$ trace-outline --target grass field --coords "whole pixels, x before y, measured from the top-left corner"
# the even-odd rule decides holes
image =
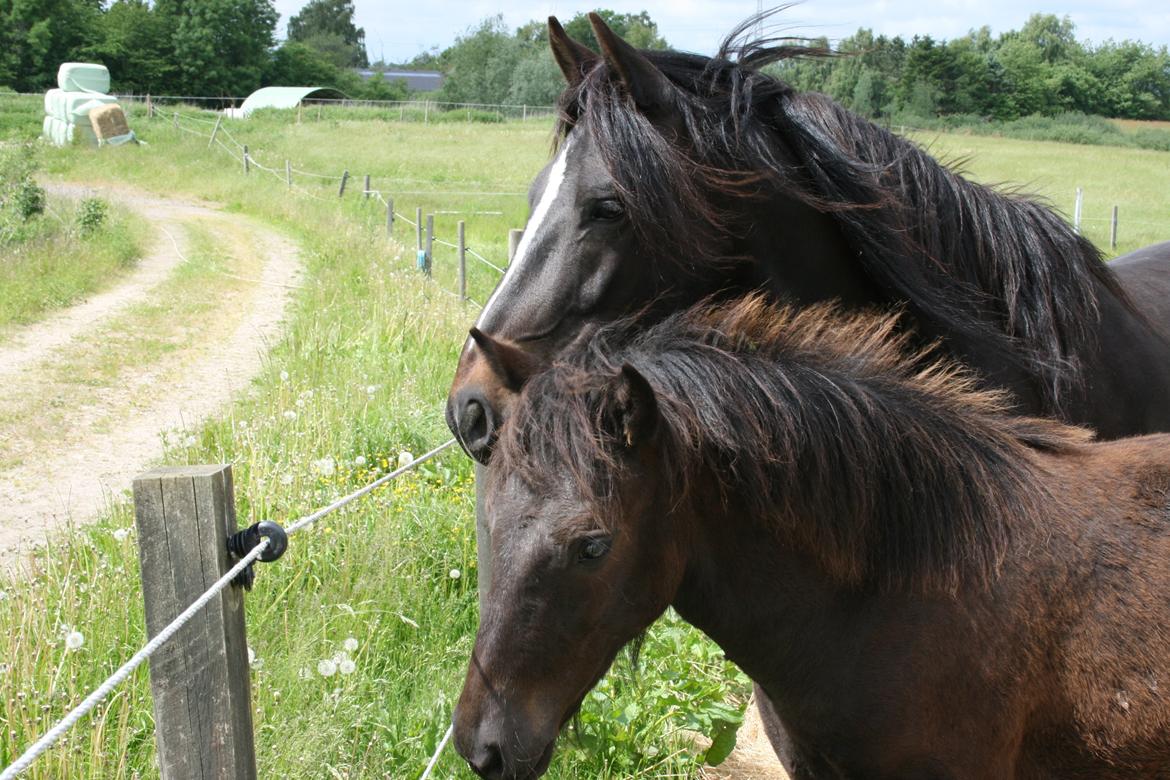
[[[409,216],[417,205],[436,214],[437,233],[453,241],[455,219],[467,219],[469,242],[496,263],[506,258],[506,229],[522,226],[527,208],[524,190],[549,153],[549,122],[423,125],[339,118],[297,124],[289,113],[226,126],[260,163],[282,171],[285,158],[302,171],[351,176],[352,193],[338,200],[335,181],[298,178],[309,194],[289,193],[277,176],[257,171],[247,175],[226,153],[164,119],[132,121],[148,147],[47,150],[45,164],[52,175],[73,180],[123,182],[155,191],[208,198],[283,228],[302,243],[309,267],[284,341],[274,347],[266,370],[228,414],[172,441],[169,463],[232,462],[241,522],[290,519],[392,468],[402,450],[417,454],[448,438],[440,409],[473,309],[440,292],[454,286],[453,252],[435,254],[435,284],[413,271],[413,234],[398,226],[400,244],[385,241],[383,208],[355,194],[365,173]],[[260,767],[264,777],[357,778],[417,776],[448,722],[470,649],[476,621],[473,495],[469,462],[456,451],[292,540],[291,552],[277,564],[263,566],[247,603]],[[0,584],[0,765],[4,765],[141,644],[143,635],[136,557],[129,512],[121,502],[101,522],[62,537],[34,559],[34,575]],[[622,661],[594,694],[553,762],[551,778],[694,777],[699,759],[680,733],[736,717],[722,702],[742,702],[747,683],[711,644],[673,618],[652,629],[637,673]],[[1120,204],[1124,249],[1170,237],[1170,194],[1164,185],[1170,154],[940,135],[925,140],[941,156],[968,156],[971,174],[985,181],[1024,181],[1069,214],[1075,186],[1086,189],[1086,216],[1097,216],[1096,203]],[[153,776],[154,749],[147,675],[142,671],[28,774],[35,778],[126,778]],[[318,662],[334,657],[352,637],[354,673],[321,675]],[[475,268],[470,294],[482,301],[496,279],[489,269]],[[451,750],[440,763],[439,777],[471,777]],[[63,637],[73,629],[85,635],[80,650],[67,650]],[[188,128],[210,134],[208,123],[183,123]],[[8,116],[0,128],[28,126]]]

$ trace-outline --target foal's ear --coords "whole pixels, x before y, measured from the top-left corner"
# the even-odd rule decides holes
[[[555,16],[550,16],[548,20],[549,41],[553,56],[565,77],[570,87],[576,86],[583,79],[585,74],[598,59],[598,55],[587,47],[573,39],[568,35]]]
[[[588,17],[601,49],[602,56],[609,67],[617,73],[622,83],[640,110],[650,116],[667,111],[672,105],[677,89],[657,67],[635,48],[615,34],[598,14],[591,12]]]
[[[625,363],[614,381],[613,392],[613,417],[618,433],[628,448],[632,448],[643,443],[653,435],[658,421],[658,405],[653,389],[645,378],[631,364]]]
[[[508,389],[518,393],[523,385],[538,369],[538,364],[535,358],[516,346],[503,340],[496,339],[482,332],[477,327],[472,327],[469,332],[471,337],[492,369]]]

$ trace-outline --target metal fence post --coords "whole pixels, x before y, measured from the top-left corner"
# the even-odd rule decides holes
[[[467,296],[466,289],[466,255],[465,232],[465,221],[461,220],[457,223],[458,287],[458,293],[461,300],[466,300]]]
[[[1114,204],[1112,211],[1110,241],[1110,246],[1111,250],[1116,250],[1118,230],[1118,206]]]
[[[371,182],[371,178],[369,174],[366,174],[364,178],[364,187],[363,194],[365,199],[367,200],[370,198],[371,192],[370,186]]]
[[[344,170],[341,179],[338,193],[339,197],[343,197],[345,192],[346,186],[349,176],[348,170]]]
[[[242,589],[234,586],[226,588],[149,660],[159,764],[162,780],[253,780],[257,776],[251,707],[249,670]],[[159,468],[140,475],[132,481],[147,631],[152,638],[232,566],[225,542],[236,529],[231,465]]]
[[[429,276],[431,275],[431,268],[433,253],[434,225],[434,214],[428,214],[426,218],[426,241],[423,268],[424,272]]]
[[[394,202],[392,197],[387,199],[387,208],[386,225],[387,237],[389,238],[393,236],[394,217]]]
[[[287,188],[291,190],[293,185],[292,173],[291,164],[290,160],[286,159],[285,164],[286,180]]]
[[[248,146],[243,144],[243,166],[245,174],[248,174],[250,171]]]

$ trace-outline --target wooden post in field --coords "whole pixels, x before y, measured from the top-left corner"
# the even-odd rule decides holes
[[[387,237],[390,238],[393,236],[394,215],[394,202],[392,197],[387,199],[387,208],[386,227]]]
[[[424,124],[429,124],[429,100],[424,100]]]
[[[290,160],[286,159],[285,164],[286,180],[287,188],[291,191],[293,184],[291,164]]]
[[[1110,246],[1111,250],[1116,250],[1118,229],[1118,206],[1114,205],[1112,209],[1110,241]]]
[[[527,120],[527,107],[525,103],[522,107],[522,120],[525,121]]]
[[[243,166],[245,174],[247,174],[250,172],[249,155],[248,146],[244,144],[243,149]]]
[[[338,195],[339,195],[339,198],[344,196],[344,194],[349,176],[348,170],[344,170],[341,178]]]
[[[363,194],[365,199],[367,200],[370,198],[371,192],[370,183],[371,185],[371,178],[369,174],[366,174],[364,178],[364,187]]]
[[[1081,226],[1083,199],[1083,190],[1079,186],[1076,190],[1074,209],[1074,231],[1079,235],[1081,232]]]
[[[426,218],[426,239],[424,261],[423,271],[430,277],[431,273],[433,243],[434,235],[434,214],[428,214]]]
[[[149,660],[158,756],[162,780],[252,780],[257,777],[242,589],[232,584],[211,601]],[[231,465],[160,467],[134,478],[133,491],[147,632],[152,638],[232,566],[225,540],[236,531]]]
[[[510,229],[508,233],[508,262],[511,263],[518,249],[523,233],[523,229]]]
[[[222,119],[222,114],[217,115],[216,123],[214,127],[209,141],[208,147],[209,151],[213,146],[215,142],[218,131],[219,131]]]
[[[423,227],[422,216],[422,211],[421,207],[416,207],[415,217],[416,239],[416,252],[421,251],[423,247],[422,236]]]
[[[173,113],[173,127],[178,130],[179,127],[179,116],[177,111]]]
[[[146,104],[148,119],[154,119],[154,106],[149,92],[146,96]]]
[[[461,300],[466,300],[467,296],[466,291],[466,255],[465,232],[465,221],[461,220],[457,224],[457,245],[458,267],[458,293]]]

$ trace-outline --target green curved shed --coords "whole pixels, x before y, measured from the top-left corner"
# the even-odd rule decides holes
[[[274,87],[260,88],[247,97],[241,106],[231,111],[231,114],[237,117],[247,117],[255,110],[263,108],[271,108],[286,109],[295,107],[308,98],[329,99],[347,99],[346,95],[336,89],[324,87]]]

